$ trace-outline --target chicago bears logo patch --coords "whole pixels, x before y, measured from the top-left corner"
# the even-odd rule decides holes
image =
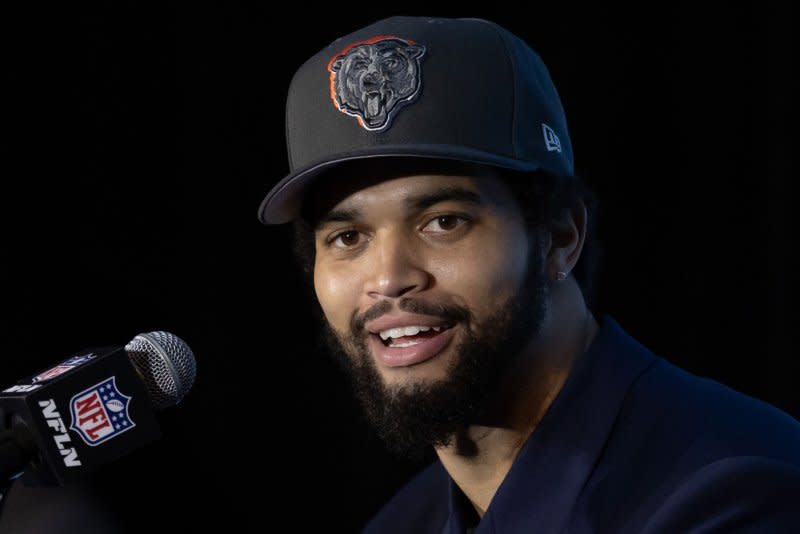
[[[412,41],[392,36],[378,36],[370,39],[353,43],[332,58],[328,64],[331,98],[337,109],[346,114],[356,117],[362,127],[370,131],[382,131],[389,128],[393,119],[402,107],[411,103],[418,97],[421,87],[421,60],[427,48]]]

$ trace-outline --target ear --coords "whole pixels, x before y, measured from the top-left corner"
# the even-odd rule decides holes
[[[587,223],[587,210],[583,201],[579,200],[573,207],[563,209],[559,218],[552,222],[550,232],[550,244],[547,256],[548,273],[550,280],[557,280],[557,273],[562,272],[569,275],[577,263],[584,245]]]
[[[423,54],[424,50],[423,46],[418,45],[408,45],[405,47],[405,51],[409,58],[417,58]]]

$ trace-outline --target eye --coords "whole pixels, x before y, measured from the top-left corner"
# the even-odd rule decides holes
[[[464,217],[455,215],[440,215],[431,220],[423,227],[423,231],[426,231],[430,233],[443,233],[450,232],[468,223],[468,219]]]
[[[329,239],[328,244],[338,248],[350,248],[356,246],[360,241],[361,234],[355,230],[347,230],[336,234]]]
[[[386,59],[383,63],[383,67],[388,70],[392,70],[398,67],[399,66],[399,62],[398,60],[393,58],[388,58],[390,59]]]

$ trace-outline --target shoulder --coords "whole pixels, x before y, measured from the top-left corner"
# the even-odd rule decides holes
[[[684,532],[699,524],[727,526],[752,521],[759,525],[799,524],[800,503],[800,422],[774,406],[713,380],[692,374],[658,357],[630,386],[609,434],[605,448],[587,484],[578,520],[597,525],[613,525],[618,532]]]
[[[583,382],[586,388],[595,388],[609,398],[616,396],[622,400],[614,406],[613,424],[608,430],[608,448],[631,454],[645,452],[651,457],[669,461],[671,456],[682,456],[686,459],[696,458],[700,465],[728,456],[762,456],[800,465],[800,422],[776,407],[712,379],[693,374],[655,354],[625,331],[613,319],[605,317],[593,346],[597,346],[594,363],[583,372],[591,377]],[[596,406],[585,406],[590,413],[596,410]]]
[[[649,367],[632,386],[620,412],[618,430],[630,437],[636,429],[649,450],[667,454],[671,451],[695,456],[704,463],[731,456],[760,456],[774,459],[800,467],[800,422],[774,406],[713,380],[692,374],[659,357],[655,364]]]
[[[721,459],[706,465],[678,484],[653,512],[641,531],[651,533],[685,532],[702,525],[704,532],[795,532],[800,530],[800,467],[777,460],[751,456],[740,456]]]
[[[440,462],[436,461],[418,474],[397,492],[370,521],[363,530],[364,533],[416,532],[421,533],[442,528],[446,521],[449,513],[448,498],[449,477]]]

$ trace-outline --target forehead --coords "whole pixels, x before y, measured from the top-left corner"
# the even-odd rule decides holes
[[[345,57],[350,58],[357,56],[362,57],[369,57],[373,52],[375,48],[371,45],[360,45],[349,52]]]
[[[304,202],[303,212],[306,219],[314,223],[335,208],[363,208],[377,202],[401,206],[407,200],[428,194],[457,189],[477,193],[483,203],[499,205],[513,202],[511,194],[497,170],[487,166],[462,162],[409,157],[405,158],[374,158],[352,162],[339,166],[318,179],[316,184],[307,192]]]
[[[380,42],[372,44],[366,44],[360,45],[352,49],[346,56],[351,57],[356,55],[361,56],[370,56],[374,54],[386,54],[398,52],[398,44],[390,42]]]

